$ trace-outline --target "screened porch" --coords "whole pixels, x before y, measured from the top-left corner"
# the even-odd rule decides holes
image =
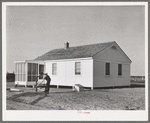
[[[44,73],[45,68],[44,66],[44,62],[42,61],[15,61],[15,85],[23,85],[25,86],[30,85],[34,85],[36,81],[36,77],[40,75],[39,74],[42,72]],[[39,80],[41,79],[41,80],[44,78],[40,77]]]

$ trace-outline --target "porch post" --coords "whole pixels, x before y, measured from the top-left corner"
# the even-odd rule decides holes
[[[29,63],[25,62],[26,65],[25,66],[26,72],[25,70],[26,75],[25,73],[26,77],[25,75],[26,83],[25,88],[27,86],[28,78],[28,64]]]
[[[57,85],[57,90],[59,87],[59,85]]]
[[[73,85],[72,88],[73,92],[75,89]]]

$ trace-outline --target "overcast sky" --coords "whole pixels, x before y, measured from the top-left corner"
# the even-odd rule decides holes
[[[145,70],[144,66],[145,60],[145,44],[144,13],[144,6],[84,6],[86,7],[78,6],[66,6],[62,7],[54,6],[36,6],[32,7],[26,6],[9,6],[6,10],[6,55],[7,53],[6,60],[7,60],[6,71],[10,72],[14,72],[14,60],[32,60],[41,55],[53,49],[58,48],[64,48],[64,42],[69,42],[71,46],[75,46],[106,42],[111,41],[116,41],[119,45],[129,57],[132,61],[131,66],[131,75],[145,75]]]

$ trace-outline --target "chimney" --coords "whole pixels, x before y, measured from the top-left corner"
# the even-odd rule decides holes
[[[69,48],[69,43],[67,42],[64,43],[64,48],[67,49]]]

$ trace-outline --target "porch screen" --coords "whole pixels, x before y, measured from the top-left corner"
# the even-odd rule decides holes
[[[28,63],[28,82],[32,81],[36,81],[36,76],[38,76],[38,64],[36,63]]]
[[[26,72],[25,67],[25,63],[16,63],[15,66],[15,81],[25,81],[25,74],[26,76],[25,70]]]

